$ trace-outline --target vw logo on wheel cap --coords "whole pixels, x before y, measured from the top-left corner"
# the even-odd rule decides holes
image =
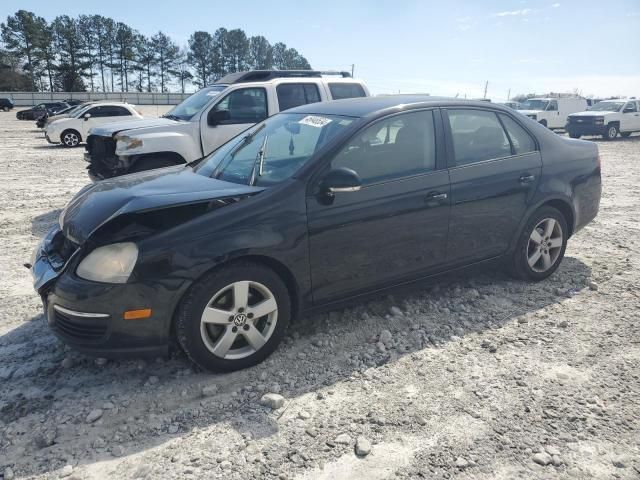
[[[239,313],[234,316],[233,322],[235,326],[242,326],[246,323],[247,319],[247,315],[243,313]]]

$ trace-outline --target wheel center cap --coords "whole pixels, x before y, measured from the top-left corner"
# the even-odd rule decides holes
[[[247,319],[247,315],[243,313],[239,313],[234,316],[233,322],[235,326],[242,326],[246,323]]]

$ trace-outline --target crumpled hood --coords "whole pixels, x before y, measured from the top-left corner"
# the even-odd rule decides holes
[[[210,178],[193,172],[191,167],[180,166],[148,171],[107,180],[88,185],[78,192],[62,212],[59,219],[60,226],[66,237],[78,244],[84,243],[91,234],[102,225],[118,216],[128,213],[138,212],[205,201],[253,194],[264,190],[264,187],[257,187],[232,183]]]
[[[571,116],[592,117],[596,117],[603,116],[607,114],[617,113],[613,111],[584,111],[580,112],[577,112],[569,115]]]
[[[116,133],[126,130],[139,129],[153,127],[158,127],[175,126],[181,123],[177,121],[166,118],[154,118],[150,119],[131,119],[133,120],[114,122],[96,126],[91,129],[89,133],[95,135],[109,137]]]

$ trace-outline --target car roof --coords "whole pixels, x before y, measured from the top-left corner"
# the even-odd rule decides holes
[[[387,95],[389,96],[361,97],[309,104],[286,110],[285,113],[301,113],[335,115],[340,115],[356,117],[363,117],[377,114],[390,110],[405,110],[417,108],[447,106],[492,108],[503,111],[511,111],[506,107],[489,102],[443,97],[437,97],[425,95]]]

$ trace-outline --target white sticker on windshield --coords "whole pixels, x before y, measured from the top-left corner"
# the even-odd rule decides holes
[[[306,116],[298,122],[303,125],[307,125],[320,128],[324,127],[332,121],[331,119],[324,117],[310,115],[312,116]]]
[[[215,91],[214,91],[207,92],[206,96],[216,96],[220,94],[222,92]]]

